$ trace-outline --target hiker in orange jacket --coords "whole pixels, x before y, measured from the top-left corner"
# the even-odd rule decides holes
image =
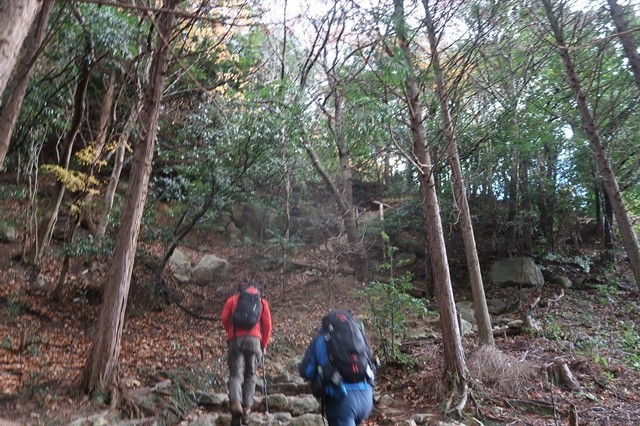
[[[232,415],[232,425],[243,424],[248,424],[250,410],[252,406],[257,378],[256,373],[258,363],[265,354],[271,337],[272,328],[271,315],[268,302],[260,296],[257,283],[249,281],[242,287],[242,291],[231,296],[227,300],[222,311],[221,318],[227,334],[229,377],[228,385],[229,393],[229,399]]]

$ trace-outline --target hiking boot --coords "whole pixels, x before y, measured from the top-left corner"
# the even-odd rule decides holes
[[[241,402],[237,401],[231,403],[231,413],[241,415],[243,412],[243,408],[241,404]]]
[[[230,425],[233,426],[241,426],[242,423],[241,422],[242,414],[240,413],[232,413],[232,416]]]
[[[243,425],[248,425],[249,423],[250,413],[250,409],[244,407],[241,418],[242,424]]]
[[[232,416],[231,421],[231,426],[241,426],[242,415],[243,411],[242,406],[240,402],[234,402],[232,403],[231,404],[231,412]]]

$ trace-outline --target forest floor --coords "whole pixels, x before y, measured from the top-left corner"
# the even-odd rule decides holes
[[[567,425],[573,412],[578,416],[574,425],[640,425],[640,343],[638,291],[628,286],[592,284],[586,278],[581,286],[559,292],[550,283],[531,314],[543,326],[540,333],[527,332],[496,338],[496,347],[506,358],[489,373],[481,371],[491,363],[479,355],[475,336],[464,336],[463,343],[473,379],[472,395],[465,411],[466,424],[503,425]],[[241,281],[251,278],[262,282],[272,311],[274,334],[268,353],[266,368],[302,355],[323,314],[334,308],[348,308],[366,317],[366,308],[355,290],[361,287],[352,276],[338,276],[332,281],[316,279],[303,269],[289,271],[283,280],[267,254],[251,246],[231,246],[213,231],[198,231],[189,238],[188,247],[206,246],[207,251],[230,260],[233,273],[215,288],[170,283],[180,297],[181,309],[153,285],[154,278],[140,265],[134,273],[120,352],[120,374],[122,387],[150,387],[167,377],[191,377],[194,388],[202,385],[205,377],[216,377],[213,385],[224,391],[225,343],[219,316],[224,302]],[[60,259],[47,258],[37,276],[11,257],[21,252],[20,244],[0,244],[0,417],[0,424],[65,425],[84,415],[109,409],[109,404],[97,397],[90,399],[74,391],[73,384],[87,359],[100,306],[93,289],[107,275],[108,259],[90,262],[73,261],[65,284],[64,303],[56,303],[49,297],[60,273]],[[437,336],[404,342],[404,353],[416,362],[412,368],[383,364],[377,380],[378,393],[393,397],[393,404],[376,408],[366,425],[395,425],[417,413],[431,414],[432,419],[442,419],[442,402],[448,398],[441,385],[444,365],[442,343]],[[564,384],[552,384],[545,373],[555,365],[566,365],[580,386],[572,390]],[[505,297],[504,289],[487,286],[487,299]],[[161,255],[159,244],[143,244],[148,253]],[[456,292],[456,298],[468,297],[467,292]],[[525,381],[517,372],[530,371]]]

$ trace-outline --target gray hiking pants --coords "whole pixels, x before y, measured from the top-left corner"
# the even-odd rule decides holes
[[[229,400],[231,404],[240,401],[244,408],[251,408],[253,404],[254,393],[257,379],[256,374],[258,363],[262,354],[259,337],[251,336],[238,336],[228,341],[228,363],[230,375],[228,383],[229,395]]]

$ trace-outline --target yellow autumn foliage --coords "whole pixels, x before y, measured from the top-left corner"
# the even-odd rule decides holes
[[[79,191],[88,193],[96,196],[99,192],[97,188],[99,182],[94,176],[90,176],[85,173],[78,171],[65,169],[58,165],[50,164],[46,164],[41,166],[43,172],[51,174],[69,190],[73,192],[77,192]]]

